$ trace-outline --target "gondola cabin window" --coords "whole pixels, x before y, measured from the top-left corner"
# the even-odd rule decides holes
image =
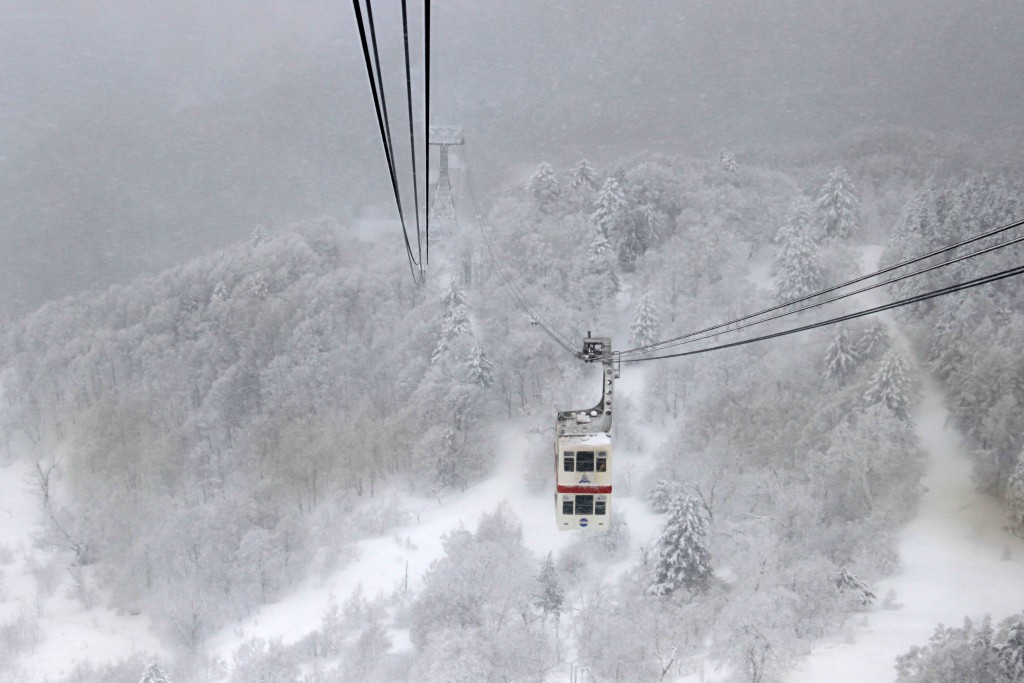
[[[563,472],[607,472],[608,468],[608,451],[567,451],[563,452]]]

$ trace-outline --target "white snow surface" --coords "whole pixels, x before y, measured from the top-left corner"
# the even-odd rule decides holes
[[[151,634],[149,617],[119,614],[102,606],[107,596],[96,594],[93,608],[87,609],[76,595],[66,559],[53,552],[35,547],[34,536],[44,521],[45,512],[32,484],[33,467],[27,457],[11,460],[0,457],[0,627],[21,617],[38,626],[39,642],[27,652],[21,654],[17,681],[25,683],[63,677],[70,674],[76,663],[88,661],[99,664],[116,661],[137,653],[153,656],[165,653],[167,649]],[[33,451],[27,441],[17,433],[12,440],[11,451],[25,456]],[[6,671],[11,662],[0,662],[0,680]],[[52,580],[52,590],[40,586]]]

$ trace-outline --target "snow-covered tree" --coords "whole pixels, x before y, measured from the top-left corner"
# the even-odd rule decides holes
[[[599,193],[595,203],[595,209],[591,217],[591,223],[600,235],[609,241],[617,239],[622,231],[623,224],[627,216],[629,202],[617,178],[613,176],[606,180]]]
[[[139,683],[171,683],[170,677],[165,673],[162,670],[157,663],[152,663],[147,667],[139,681]]]
[[[910,389],[909,370],[907,364],[902,355],[896,348],[892,348],[885,355],[878,370],[872,379],[864,398],[866,406],[881,404],[890,410],[901,420],[909,420],[909,395]]]
[[[477,340],[472,349],[466,363],[469,381],[479,386],[484,389],[489,389],[494,383],[493,365],[487,356],[486,351],[481,341]]]
[[[223,280],[216,282],[211,296],[216,300],[222,301],[228,298],[228,293],[229,293],[227,285]]]
[[[960,629],[939,625],[926,646],[914,646],[906,653],[896,658],[897,683],[957,683],[969,681],[992,683],[1013,683],[1014,679],[1003,678],[999,657],[994,647],[995,634],[989,616],[977,623],[968,618],[964,618],[964,624]]]
[[[857,343],[857,350],[859,358],[866,360],[873,359],[880,357],[889,347],[890,342],[888,333],[884,324],[875,319],[867,328],[861,336]]]
[[[584,158],[578,162],[573,172],[572,187],[578,189],[583,189],[589,191],[598,189],[598,182],[596,174],[591,166],[589,161]]]
[[[250,247],[254,248],[266,242],[268,240],[265,229],[262,225],[257,225],[254,229],[250,236],[249,243]]]
[[[775,283],[779,300],[788,301],[801,298],[821,289],[823,272],[818,255],[818,247],[810,236],[811,228],[808,209],[805,203],[801,202],[796,204],[786,223],[780,228],[776,235],[779,248],[774,260]]]
[[[681,587],[696,593],[706,586],[712,575],[711,558],[708,549],[708,523],[702,508],[697,500],[686,494],[676,498],[670,507],[665,525],[656,545],[657,558],[655,564],[653,581],[648,591],[656,595],[669,595]]]
[[[588,262],[583,280],[584,284],[584,293],[590,304],[595,306],[600,305],[619,291],[619,280],[613,262],[613,257],[609,241],[599,229],[594,235],[588,250]]]
[[[1001,669],[1007,680],[1016,683],[1024,680],[1024,617],[1018,616],[1004,622],[1001,632],[1005,629],[1006,635],[1002,641],[994,646],[998,655]]]
[[[659,479],[650,490],[647,495],[647,501],[656,512],[663,513],[667,512],[670,508],[672,504],[682,493],[682,486],[677,482],[663,479]]]
[[[857,366],[859,359],[857,352],[849,338],[848,330],[845,325],[841,325],[834,339],[828,346],[825,358],[826,366],[825,379],[836,381],[840,387],[844,386],[852,376]]]
[[[657,341],[659,332],[659,320],[653,300],[649,293],[645,293],[635,308],[631,325],[631,345],[635,347],[647,346]]]
[[[840,591],[851,591],[856,596],[859,603],[865,607],[870,606],[876,600],[876,596],[870,589],[867,583],[849,571],[849,569],[844,565],[839,571],[835,578],[835,586]]]
[[[822,289],[822,269],[818,259],[816,245],[805,235],[794,235],[783,244],[776,258],[776,274],[775,281],[778,300],[785,302],[802,298]]]
[[[563,610],[564,592],[559,584],[557,572],[554,565],[552,553],[549,552],[542,564],[537,579],[537,591],[534,603],[545,617],[552,617],[557,621]]]
[[[431,362],[434,363],[444,356],[451,346],[458,340],[472,335],[469,313],[469,309],[466,297],[456,280],[452,278],[442,300],[444,311],[442,318],[442,328],[440,336],[431,357]]]
[[[544,162],[537,169],[529,181],[527,188],[542,209],[547,209],[556,201],[561,192],[557,178],[550,163]]]
[[[1018,457],[1016,465],[1012,474],[1007,481],[1005,496],[1005,504],[1010,520],[1012,529],[1019,536],[1024,537],[1024,451]]]
[[[856,195],[856,190],[846,171],[837,165],[833,170],[815,202],[816,213],[826,240],[837,241],[847,240],[857,232],[859,225],[859,216],[858,212],[859,202]]]
[[[269,295],[270,291],[270,287],[264,276],[260,273],[257,273],[251,278],[248,289],[250,295],[257,299],[262,300],[266,299]]]

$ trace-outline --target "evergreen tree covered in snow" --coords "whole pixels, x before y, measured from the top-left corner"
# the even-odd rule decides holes
[[[549,552],[542,564],[537,580],[538,588],[535,603],[545,617],[553,616],[556,621],[563,611],[564,593],[559,584],[557,572],[553,560],[552,553]]]
[[[609,241],[601,231],[596,230],[588,250],[588,262],[583,280],[585,292],[590,304],[594,306],[604,303],[607,298],[615,295],[619,290],[619,280],[613,262],[613,257]]]
[[[618,236],[621,232],[628,208],[628,200],[617,178],[613,176],[607,179],[599,192],[595,205],[595,209],[591,217],[591,222],[601,236],[610,241]]]
[[[530,180],[527,188],[542,209],[548,208],[556,201],[560,194],[561,190],[556,176],[552,167],[549,163],[543,162],[538,168]]]
[[[467,368],[470,381],[484,389],[489,389],[494,383],[493,365],[488,358],[483,343],[477,340],[473,347],[467,360]]]
[[[587,159],[581,159],[577,164],[573,172],[572,187],[575,189],[583,189],[589,191],[598,189],[598,182],[596,174]]]
[[[655,511],[661,513],[667,512],[670,508],[674,500],[682,494],[682,488],[679,483],[672,481],[661,479],[656,482],[647,495],[648,502]]]
[[[166,675],[156,663],[152,663],[147,667],[139,681],[139,683],[171,683],[171,679]]]
[[[267,237],[265,229],[262,225],[257,225],[252,232],[249,241],[250,248],[255,248],[264,243],[267,242]]]
[[[656,595],[669,595],[681,587],[695,593],[706,587],[712,575],[710,554],[707,547],[708,539],[708,523],[703,511],[697,500],[687,495],[681,495],[672,501],[664,528],[657,542],[657,557],[654,576],[649,592]]]
[[[875,319],[868,327],[862,335],[857,344],[858,356],[862,359],[872,359],[880,357],[888,348],[890,343],[888,333],[884,324]]]
[[[821,289],[822,283],[822,268],[819,261],[817,245],[810,236],[810,223],[806,205],[798,204],[785,224],[778,232],[776,238],[780,244],[774,263],[776,289],[780,301],[790,301],[801,298]]]
[[[1005,503],[1013,531],[1019,536],[1024,537],[1024,451],[1018,457],[1016,465],[1012,474],[1007,481],[1005,497]]]
[[[1001,670],[1008,680],[1016,683],[1024,681],[1024,617],[1019,616],[1014,620],[1008,620],[1009,624],[1004,624],[1006,632],[1004,640],[996,645],[995,649],[999,657]]]
[[[914,646],[906,653],[896,658],[897,683],[964,683],[968,681],[991,683],[1010,683],[1013,679],[1003,678],[998,654],[994,646],[995,634],[990,617],[976,623],[966,617],[962,628],[953,628],[939,625],[925,647]]]
[[[870,589],[868,584],[852,573],[844,566],[839,571],[835,579],[836,588],[840,591],[852,591],[856,596],[861,605],[865,607],[869,606],[876,600],[876,596]]]
[[[864,398],[867,405],[881,404],[890,410],[900,419],[905,421],[909,420],[909,398],[910,382],[908,376],[908,366],[902,355],[897,349],[893,348],[888,351],[883,359],[879,369],[872,379]]]
[[[469,316],[469,309],[466,296],[454,278],[450,282],[442,301],[444,309],[441,334],[431,358],[433,364],[445,355],[449,348],[459,339],[472,334]]]
[[[1021,683],[1024,679],[1024,616],[1018,614],[1005,619],[995,629],[988,615],[977,622],[965,617],[963,627],[953,628],[939,625],[925,647],[916,646],[897,658],[896,667],[898,674],[897,683],[962,683],[968,681],[982,683]]]
[[[844,386],[854,373],[859,360],[858,353],[849,339],[848,329],[845,325],[841,325],[835,337],[826,350],[826,379],[836,381],[840,387]]]
[[[778,254],[776,261],[777,274],[775,280],[778,299],[783,302],[796,300],[809,295],[821,289],[822,281],[822,270],[814,243],[805,235],[795,235],[784,244]]]
[[[658,340],[659,322],[656,308],[649,293],[645,293],[641,298],[634,311],[631,327],[631,346],[640,347],[652,344]]]
[[[858,213],[859,201],[856,196],[856,190],[846,171],[838,165],[831,173],[828,180],[822,188],[820,194],[815,203],[816,213],[826,240],[842,241],[850,238],[857,231],[859,219]]]
[[[269,295],[270,291],[270,287],[264,276],[260,273],[256,273],[251,280],[248,289],[250,295],[257,299],[262,300],[266,299]]]

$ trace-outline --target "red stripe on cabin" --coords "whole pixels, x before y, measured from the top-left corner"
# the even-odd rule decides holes
[[[612,494],[612,486],[568,486],[556,485],[557,493],[576,494]]]

